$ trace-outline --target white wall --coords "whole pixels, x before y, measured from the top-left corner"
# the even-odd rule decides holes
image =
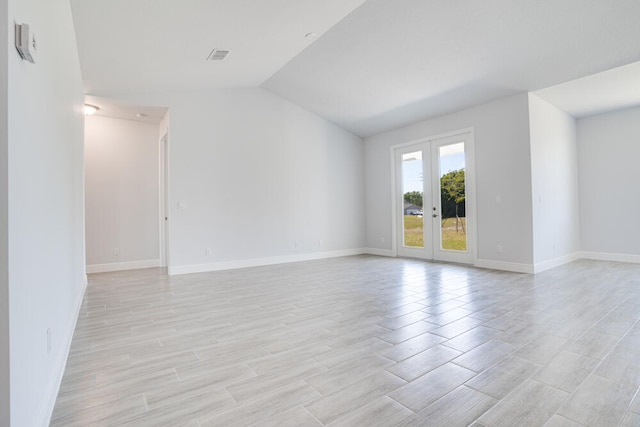
[[[158,162],[159,128],[157,124],[90,115],[85,122],[85,194],[86,254],[87,270],[91,272],[159,266],[159,166]]]
[[[371,137],[365,139],[365,167],[367,226],[366,230],[367,246],[375,252],[392,250],[390,146],[469,127],[474,129],[475,150],[478,239],[478,265],[497,268],[527,271],[532,268],[533,255],[532,250],[531,178],[529,145],[528,100],[527,94],[520,94]],[[497,253],[497,244],[503,245],[503,253]],[[496,196],[501,197],[501,203],[497,203]]]
[[[8,427],[10,420],[10,390],[9,386],[10,368],[9,347],[10,343],[9,314],[8,249],[8,125],[7,119],[8,109],[7,93],[8,87],[7,65],[8,55],[8,5],[4,0],[0,5],[0,20],[3,24],[0,34],[0,427]]]
[[[15,49],[10,48],[8,55],[8,216],[10,342],[11,426],[47,426],[58,389],[84,290],[83,150],[82,81],[69,2],[65,0],[8,0],[8,21],[27,22],[36,35],[38,43],[37,64],[30,64],[20,59]],[[47,329],[51,329],[51,350],[47,352]]]
[[[580,245],[578,172],[575,119],[571,116],[533,94],[529,94],[532,188],[534,262],[537,270],[554,267],[578,256]]]
[[[640,179],[640,168],[638,164],[640,157],[640,107],[636,107],[577,120],[580,202],[581,248],[589,257],[635,261],[640,263],[640,228],[636,223],[637,213],[640,209],[640,200],[638,186]],[[605,254],[618,255],[609,257]]]
[[[309,112],[262,89],[230,89],[131,96],[128,100],[138,104],[168,106],[170,110],[170,258],[170,272],[177,273],[311,258],[359,250],[364,245],[364,220],[363,146],[361,139]],[[211,249],[211,255],[206,255],[206,248]]]

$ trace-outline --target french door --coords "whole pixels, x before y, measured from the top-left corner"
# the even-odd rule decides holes
[[[395,169],[395,190],[396,246],[398,255],[452,262],[474,263],[475,234],[473,180],[473,147],[470,133],[463,133],[458,135],[448,136],[396,147],[393,150]]]

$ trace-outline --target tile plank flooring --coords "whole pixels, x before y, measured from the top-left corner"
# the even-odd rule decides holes
[[[640,265],[582,260],[533,276],[406,259],[356,256],[317,261],[170,277],[161,268],[91,275],[52,419],[51,426],[123,425],[142,426],[249,426],[450,426],[640,426]]]

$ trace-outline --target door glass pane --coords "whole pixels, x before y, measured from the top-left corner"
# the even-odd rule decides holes
[[[440,175],[441,221],[441,249],[448,250],[467,251],[466,217],[465,212],[465,165],[464,142],[439,147],[439,154],[438,158]]]
[[[402,167],[403,209],[403,238],[404,246],[409,247],[424,248],[424,242],[423,200],[423,172],[422,151],[417,151],[402,155]]]

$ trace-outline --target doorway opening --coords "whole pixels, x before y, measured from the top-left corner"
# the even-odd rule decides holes
[[[110,99],[88,96],[85,101],[98,107],[91,116],[85,117],[85,232],[87,272],[93,273],[167,266],[168,207],[169,123],[168,109],[164,107],[141,106]]]

